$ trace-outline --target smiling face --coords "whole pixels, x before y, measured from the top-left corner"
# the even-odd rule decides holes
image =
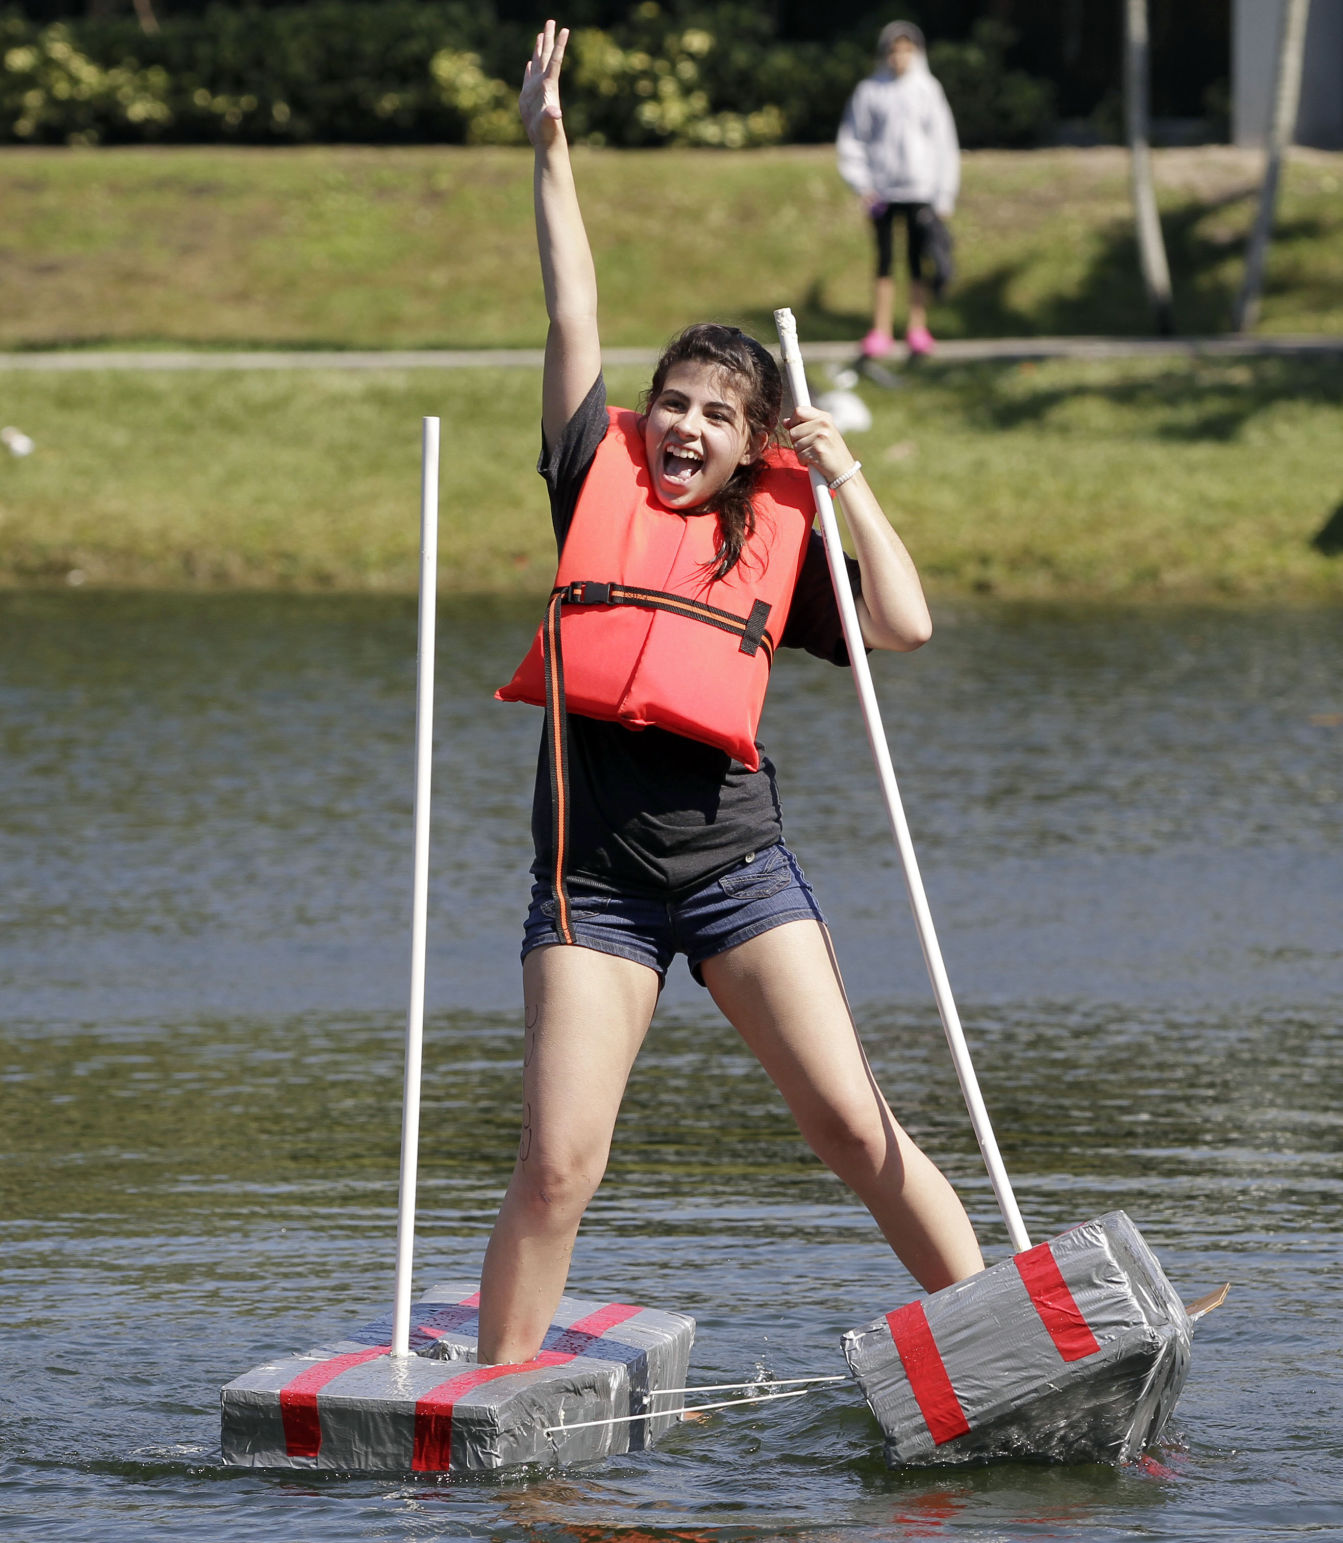
[[[655,491],[661,503],[672,509],[689,510],[712,501],[740,466],[754,461],[762,453],[767,436],[750,430],[741,395],[730,373],[705,361],[687,360],[670,366],[657,396],[649,403],[644,426],[645,446]]]

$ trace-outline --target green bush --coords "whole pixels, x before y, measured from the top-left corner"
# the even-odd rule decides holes
[[[200,14],[166,18],[160,34],[145,37],[130,18],[95,19],[38,29],[12,13],[3,22],[4,51],[0,56],[0,139],[43,143],[144,141],[270,143],[468,141],[476,118],[517,95],[486,67],[487,90],[447,62],[433,67],[445,50],[476,59],[488,33],[497,46],[510,44],[514,57],[525,46],[516,29],[499,28],[464,0],[422,5],[415,0],[326,0],[305,6],[240,10],[218,5]],[[87,80],[88,101],[76,100],[59,75],[66,48],[72,49]],[[142,98],[153,94],[154,112],[146,111]]]
[[[1055,122],[1054,88],[1051,83],[1007,67],[1005,55],[1016,37],[1011,28],[994,19],[983,19],[975,25],[969,42],[939,41],[930,45],[928,63],[943,85],[956,120],[960,143],[969,148],[993,147],[1020,148],[1041,144],[1048,139]]]
[[[574,137],[596,144],[643,145],[711,145],[733,148],[776,143],[784,138],[790,125],[783,109],[773,101],[747,100],[735,86],[730,70],[724,79],[719,25],[739,19],[733,14],[680,17],[665,11],[652,0],[635,5],[624,25],[610,32],[594,28],[579,28],[571,41],[572,66],[568,80],[566,120]]]
[[[40,143],[54,139],[73,144],[95,144],[121,125],[147,134],[171,121],[168,77],[161,68],[141,69],[132,62],[104,68],[79,49],[67,27],[56,23],[36,33],[13,16],[0,20],[0,122],[5,137],[19,142]]]
[[[0,142],[513,143],[522,140],[514,103],[531,36],[522,26],[500,23],[489,5],[468,0],[318,0],[311,4],[239,9],[222,5],[165,18],[159,34],[146,37],[128,15],[38,27],[13,11],[0,20]],[[704,4],[702,0],[638,0],[615,27],[576,29],[566,72],[566,122],[576,140],[616,146],[709,145],[733,148],[831,139],[849,93],[871,66],[871,30],[826,44],[781,41],[768,9],[747,3]],[[1010,32],[982,22],[970,42],[934,44],[932,63],[945,83],[967,145],[1038,143],[1053,117],[1050,87],[1003,64]]]

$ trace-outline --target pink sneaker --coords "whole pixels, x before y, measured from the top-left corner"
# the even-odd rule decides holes
[[[915,357],[932,355],[936,350],[936,342],[926,326],[911,327],[906,334],[906,344],[910,356]]]
[[[884,357],[893,351],[895,345],[892,337],[873,328],[864,338],[861,347],[862,356],[869,358],[879,358]]]

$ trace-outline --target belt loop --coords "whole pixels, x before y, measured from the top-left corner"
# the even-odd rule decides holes
[[[743,630],[739,651],[748,655],[754,655],[760,647],[766,636],[765,630],[772,606],[758,599],[753,605]]]

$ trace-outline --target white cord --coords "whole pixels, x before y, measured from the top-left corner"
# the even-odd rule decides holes
[[[802,1384],[822,1384],[852,1380],[848,1374],[834,1375],[817,1375],[805,1377],[762,1380],[758,1378],[745,1381],[720,1384],[690,1386],[682,1388],[658,1388],[645,1390],[650,1397],[756,1387],[772,1388]]]
[[[811,1386],[787,1392],[763,1395],[741,1399],[727,1400],[663,1411],[649,1411],[641,1414],[606,1418],[560,1425],[544,1428],[542,1434],[549,1436],[563,1432],[593,1427],[677,1417],[724,1408],[738,1407],[751,1404],[799,1398],[814,1390]]]

